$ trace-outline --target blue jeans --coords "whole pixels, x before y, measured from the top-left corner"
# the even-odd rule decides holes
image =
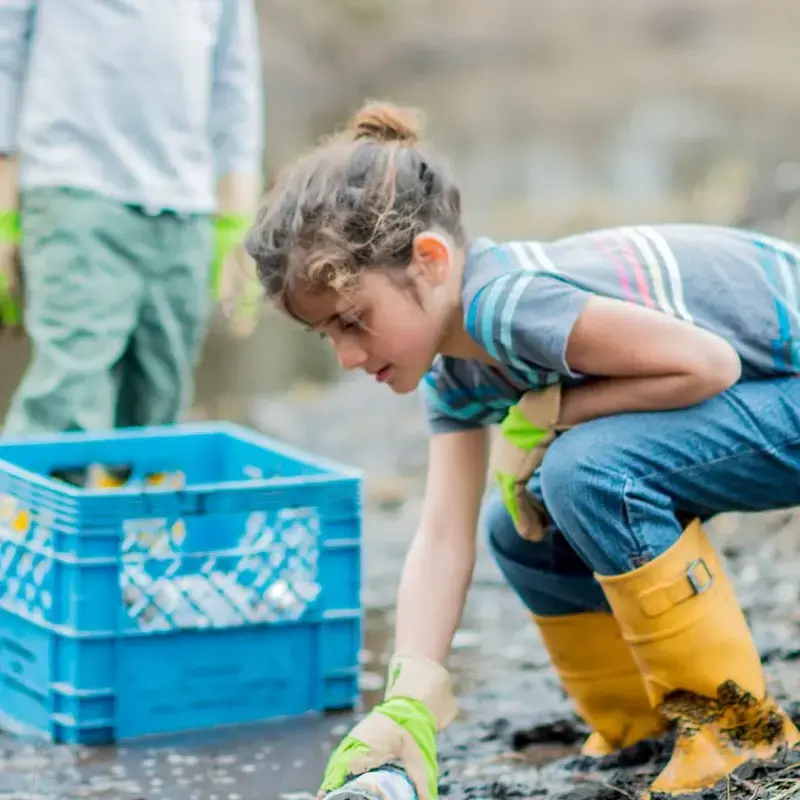
[[[521,539],[496,493],[483,508],[482,519],[489,546],[507,581],[534,614],[545,616],[609,609],[603,591],[592,574],[613,575],[627,573],[664,552],[678,540],[686,523],[696,516],[705,519],[729,511],[756,512],[800,505],[800,377],[742,382],[719,396],[687,409],[625,414],[590,421],[564,433],[552,443],[529,487],[543,503],[553,523],[542,542],[534,543]]]

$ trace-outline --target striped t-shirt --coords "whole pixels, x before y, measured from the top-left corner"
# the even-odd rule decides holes
[[[565,358],[568,337],[587,300],[594,295],[611,297],[668,313],[721,335],[735,347],[742,360],[742,380],[794,374],[800,371],[800,248],[787,242],[750,231],[711,226],[671,224],[598,230],[549,242],[534,241],[498,243],[478,238],[469,250],[462,287],[464,322],[468,334],[501,365],[501,369],[481,362],[439,356],[419,386],[433,433],[476,427],[500,422],[525,391],[561,382],[572,386],[587,378],[570,370]]]

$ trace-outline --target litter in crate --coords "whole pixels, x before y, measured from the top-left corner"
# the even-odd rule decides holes
[[[165,520],[127,521],[123,548],[122,569],[120,575],[124,604],[129,615],[141,630],[147,631],[234,626],[249,622],[298,620],[317,598],[321,589],[318,580],[318,518],[313,510],[283,510],[271,519],[264,513],[256,512],[249,515],[238,551],[228,554],[198,555],[181,552],[186,532],[182,519],[168,526]]]
[[[132,465],[107,465],[94,463],[87,466],[58,467],[50,471],[49,476],[54,479],[82,489],[152,488],[157,487],[179,489],[186,485],[186,475],[181,471],[150,472],[141,478],[134,477]]]

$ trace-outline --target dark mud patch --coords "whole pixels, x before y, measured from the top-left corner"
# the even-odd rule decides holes
[[[553,800],[639,800],[668,761],[674,748],[671,734],[656,740],[647,740],[608,756],[593,758],[577,753],[588,731],[580,720],[571,716],[520,728],[506,717],[459,728],[458,736],[450,736],[442,745],[440,795],[455,800],[478,800],[482,798],[545,798]],[[800,747],[783,752],[772,761],[748,763],[739,767],[729,779],[708,790],[688,796],[695,800],[800,800]],[[788,707],[795,723],[800,723],[800,702]],[[650,800],[677,800],[674,796],[654,794]]]
[[[671,742],[647,741],[604,758],[590,758],[579,754],[580,747],[589,731],[577,717],[561,717],[531,725],[520,726],[506,717],[470,726],[471,736],[462,727],[458,742],[451,737],[442,745],[440,794],[455,800],[477,800],[481,798],[551,798],[555,800],[587,800],[591,798],[624,797],[629,788],[644,787],[668,760],[671,750]],[[468,755],[468,763],[463,763],[463,754]]]

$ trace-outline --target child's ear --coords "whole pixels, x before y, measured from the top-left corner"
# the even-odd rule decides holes
[[[452,257],[451,246],[445,237],[432,231],[426,231],[416,236],[413,243],[413,249],[412,266],[422,279],[434,286],[440,285],[446,282],[450,274]]]

